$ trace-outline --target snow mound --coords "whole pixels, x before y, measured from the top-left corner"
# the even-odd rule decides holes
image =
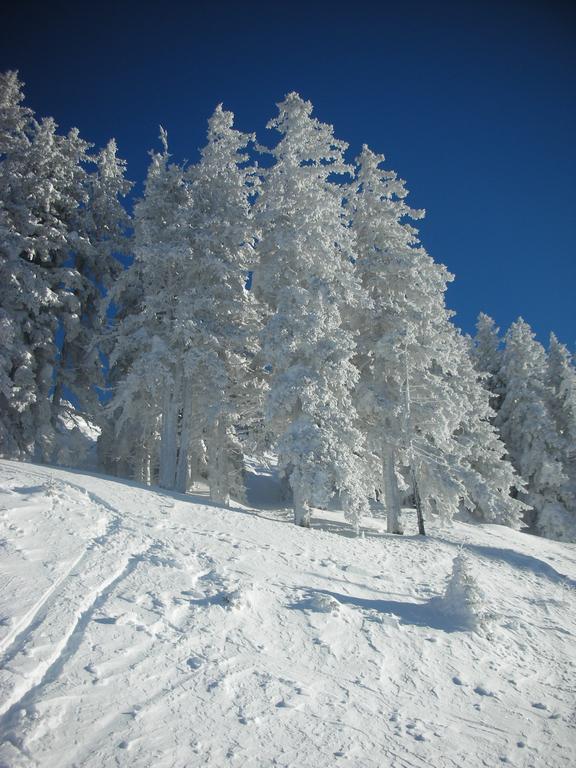
[[[323,613],[338,613],[341,607],[340,603],[334,596],[321,592],[317,592],[302,600],[298,605],[300,608],[311,611]]]

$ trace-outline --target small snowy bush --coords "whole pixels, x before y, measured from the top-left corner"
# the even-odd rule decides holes
[[[318,593],[310,599],[310,609],[318,612],[329,613],[337,613],[340,608],[340,604],[338,600],[331,595]]]
[[[485,596],[471,572],[470,560],[464,553],[460,552],[453,562],[452,572],[443,596],[439,601],[439,608],[446,617],[452,620],[456,629],[464,629],[472,631],[477,631],[482,629],[490,617],[485,605]]]

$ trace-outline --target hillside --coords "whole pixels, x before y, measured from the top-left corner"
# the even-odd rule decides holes
[[[3,657],[0,675],[0,766],[103,768],[128,766],[184,768],[190,766],[396,768],[497,766],[569,768],[576,748],[574,679],[576,674],[576,547],[497,527],[456,522],[450,529],[432,528],[428,538],[388,536],[380,519],[368,520],[356,539],[337,513],[317,512],[312,531],[296,528],[277,500],[274,477],[262,471],[251,478],[251,507],[234,504],[231,510],[212,505],[205,495],[175,495],[104,477],[15,462],[0,461],[0,649]],[[486,623],[478,632],[464,630],[456,606],[440,600],[460,546],[468,556],[474,577],[485,594]]]

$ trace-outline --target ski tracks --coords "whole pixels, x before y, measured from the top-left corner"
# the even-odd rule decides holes
[[[2,655],[0,673],[0,737],[7,743],[17,744],[18,721],[21,711],[34,702],[43,687],[57,678],[67,661],[76,651],[92,616],[106,600],[116,586],[127,577],[150,548],[150,543],[142,538],[135,538],[132,531],[125,530],[119,510],[89,492],[88,497],[93,505],[104,508],[110,517],[105,532],[89,541],[81,553],[38,600],[3,640],[0,649]],[[41,481],[50,481],[50,472],[36,474]],[[59,492],[64,491],[69,483],[60,483]]]

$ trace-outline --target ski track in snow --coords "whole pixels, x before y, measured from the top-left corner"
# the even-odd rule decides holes
[[[516,768],[570,768],[576,748],[574,712],[576,547],[538,539],[494,526],[455,525],[454,529],[437,530],[426,540],[382,534],[379,520],[371,522],[363,538],[351,539],[334,514],[318,512],[329,530],[304,531],[287,524],[283,510],[222,509],[200,496],[181,496],[101,477],[11,462],[0,462],[0,491],[6,491],[5,537],[14,544],[16,576],[2,579],[3,591],[29,606],[3,636],[0,681],[0,766],[70,768],[223,766],[313,768],[446,768],[507,765]],[[50,565],[50,554],[34,543],[34,522],[42,510],[48,524],[68,525],[58,514],[61,503],[105,518],[99,531],[92,528],[74,557],[22,591],[25,556]],[[434,607],[460,546],[472,557],[476,575],[495,615],[484,634],[462,632]],[[57,481],[56,504],[45,504],[46,483]],[[19,500],[24,488],[27,513]],[[83,532],[76,524],[74,543]]]

